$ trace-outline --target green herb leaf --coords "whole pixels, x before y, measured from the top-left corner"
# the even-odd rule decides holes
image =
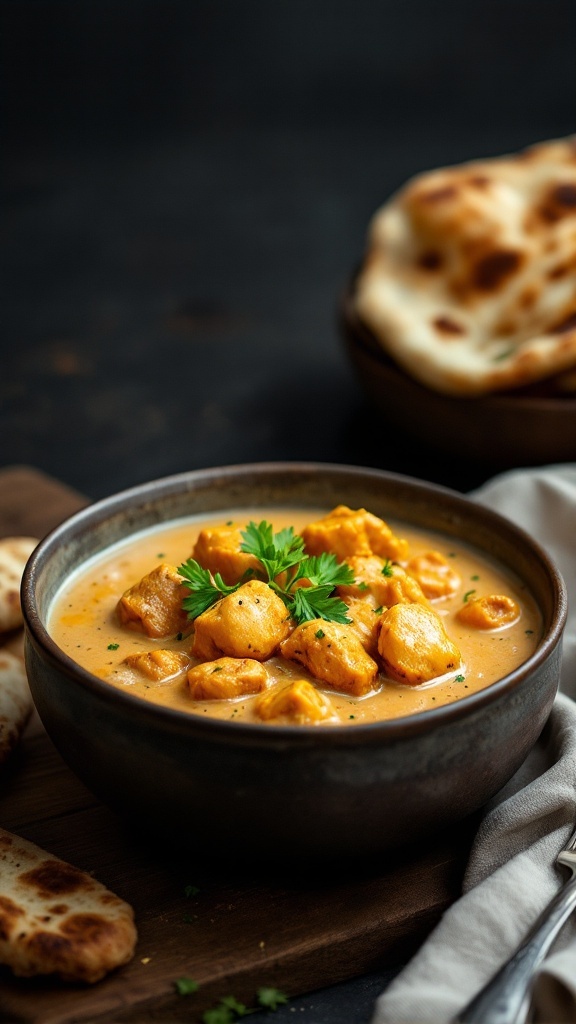
[[[293,595],[288,595],[285,600],[288,607],[293,617],[299,624],[312,619],[321,618],[343,624],[348,624],[352,621],[348,616],[348,606],[339,598],[330,596],[332,590],[331,586],[320,586],[316,587],[301,587],[296,590]]]
[[[390,559],[386,559],[386,561],[381,571],[382,574],[386,577],[391,577],[394,575],[393,564]]]
[[[194,619],[205,611],[213,604],[227,594],[232,593],[240,586],[240,582],[232,586],[227,586],[218,572],[213,576],[195,560],[191,558],[178,567],[178,574],[183,577],[184,584],[192,591],[191,595],[183,600],[183,607],[188,613],[189,618]]]
[[[273,987],[260,987],[257,992],[257,1000],[260,1006],[272,1010],[276,1010],[280,1006],[288,1003],[288,997],[278,989]]]
[[[194,979],[187,977],[181,977],[174,982],[177,993],[181,996],[193,994],[198,991],[199,985]]]
[[[243,539],[241,550],[255,556],[262,564],[268,576],[269,581],[298,564],[304,558],[304,542],[302,537],[296,534],[292,525],[274,534],[272,525],[264,520],[257,524],[252,520],[241,534]]]
[[[354,573],[350,566],[338,562],[336,555],[332,553],[323,553],[318,556],[305,556],[300,563],[296,574],[291,581],[292,586],[297,580],[304,579],[309,581],[312,586],[328,586],[332,588],[339,585],[350,585],[354,583]]]
[[[108,650],[113,651],[117,650],[120,646],[119,643],[109,643],[107,647]]]
[[[246,1016],[252,1012],[246,1005],[238,1001],[233,995],[224,997],[220,1000],[220,1004],[230,1010],[238,1017],[242,1017]]]
[[[206,1011],[202,1014],[202,1020],[203,1024],[232,1024],[235,1018],[234,1012],[226,1006],[221,1005],[217,1007]]]

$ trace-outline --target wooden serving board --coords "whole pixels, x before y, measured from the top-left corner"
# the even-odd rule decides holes
[[[17,751],[0,773],[0,825],[42,846],[50,852],[91,873],[134,907],[139,937],[133,962],[88,988],[45,979],[16,979],[7,968],[0,967],[0,1021],[46,1024],[100,1022],[200,1020],[202,1012],[227,994],[253,1006],[256,989],[264,985],[276,986],[292,997],[362,974],[397,966],[413,953],[458,894],[471,835],[470,826],[382,863],[381,873],[350,876],[344,864],[338,877],[295,866],[294,873],[262,878],[257,863],[250,875],[234,869],[234,835],[230,836],[230,870],[212,870],[199,849],[196,858],[162,846],[162,837],[151,833],[149,845],[129,831],[120,819],[90,794],[60,758],[35,715]],[[40,537],[88,501],[83,496],[33,468],[20,466],[0,470],[0,536],[23,534]],[[186,975],[199,983],[198,993],[184,997],[177,995],[175,980]],[[186,886],[198,887],[197,894],[186,896]]]

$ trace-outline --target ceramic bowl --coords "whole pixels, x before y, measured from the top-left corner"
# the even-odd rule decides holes
[[[368,327],[360,319],[354,306],[354,284],[352,280],[341,295],[338,311],[339,330],[350,364],[371,407],[389,424],[441,452],[490,466],[494,471],[523,466],[532,466],[576,460],[576,396],[547,393],[545,384],[511,392],[472,397],[455,397],[430,389],[409,375],[389,357]]]
[[[34,700],[45,728],[68,765],[95,795],[153,838],[182,847],[265,863],[297,858],[340,864],[377,857],[452,825],[475,812],[506,783],[523,762],[547,721],[557,689],[567,601],[564,581],[542,548],[510,521],[451,490],[382,470],[317,463],[265,463],[192,471],[147,483],[100,501],[73,515],[40,543],[26,567],[22,585],[27,667]],[[113,687],[78,666],[52,640],[45,625],[53,596],[74,570],[99,551],[139,530],[186,515],[242,507],[298,506],[331,508],[340,503],[464,539],[513,570],[528,586],[541,608],[545,630],[534,654],[523,665],[484,690],[444,706],[396,720],[353,726],[266,726],[198,717],[159,707]]]

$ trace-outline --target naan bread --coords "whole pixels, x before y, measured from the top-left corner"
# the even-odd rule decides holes
[[[0,539],[0,633],[9,631],[22,625],[22,613],[20,601],[20,587],[23,573],[27,560],[38,543],[36,538],[24,536],[13,536]]]
[[[33,709],[33,703],[29,686],[23,658],[7,648],[0,648],[0,765],[4,763],[18,744]]]
[[[53,856],[34,844],[0,828],[0,963],[8,965],[16,976],[27,976],[53,974],[65,981],[93,983],[115,968],[130,961],[133,956],[137,937],[132,907],[88,874]]]
[[[369,227],[366,254],[356,282],[355,306],[358,316],[393,360],[418,381],[441,392],[457,395],[474,395],[517,388],[554,377],[560,394],[576,382],[576,136],[539,143],[517,154],[475,161],[423,173],[413,178],[376,212]]]

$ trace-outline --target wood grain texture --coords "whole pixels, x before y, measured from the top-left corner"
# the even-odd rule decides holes
[[[194,1021],[222,995],[231,994],[251,1005],[259,985],[276,985],[292,997],[362,974],[399,964],[416,949],[460,891],[462,871],[471,835],[470,826],[382,863],[377,873],[349,877],[344,864],[339,874],[321,874],[298,862],[290,876],[275,874],[272,866],[263,878],[260,864],[240,875],[234,868],[234,837],[230,836],[229,869],[213,869],[203,856],[200,835],[195,859],[163,844],[161,835],[147,834],[145,822],[137,835],[89,792],[66,766],[36,718],[0,778],[0,824],[92,874],[134,907],[139,936],[134,960],[93,987],[66,985],[50,979],[15,979],[7,968],[0,968],[0,1021],[27,1024],[77,1024],[81,1022]],[[21,466],[0,470],[0,536],[18,532],[41,536],[87,502],[83,496],[31,468]],[[193,977],[200,985],[196,995],[184,998],[176,994],[174,981],[181,976]],[[197,895],[185,896],[189,884],[198,888]]]

